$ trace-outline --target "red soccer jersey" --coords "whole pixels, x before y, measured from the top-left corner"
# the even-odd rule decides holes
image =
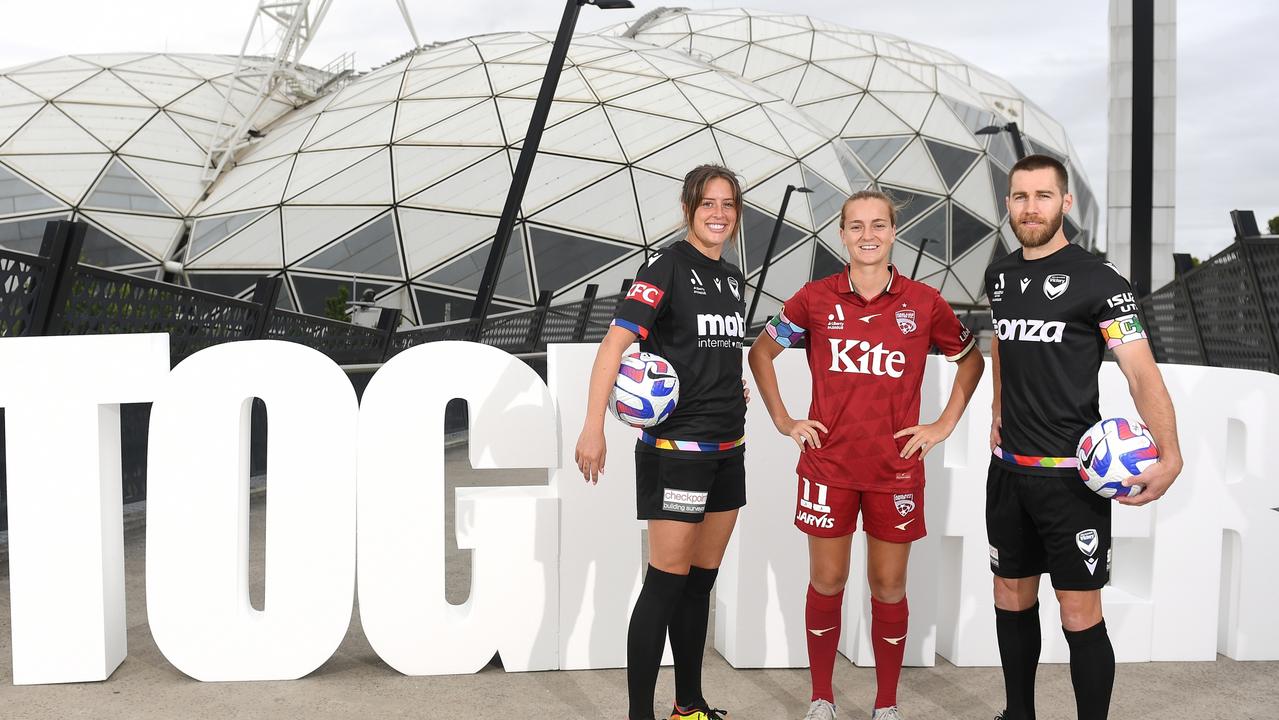
[[[787,348],[801,336],[807,336],[806,352],[812,379],[812,400],[808,415],[829,429],[820,449],[809,448],[800,454],[797,471],[800,476],[831,485],[864,491],[887,492],[916,491],[924,486],[924,470],[917,451],[909,460],[898,457],[908,438],[893,439],[893,433],[919,423],[921,384],[930,347],[935,346],[951,361],[958,360],[973,348],[974,338],[935,288],[900,276],[891,265],[888,287],[870,302],[853,290],[847,270],[803,285],[768,326],[769,335]]]

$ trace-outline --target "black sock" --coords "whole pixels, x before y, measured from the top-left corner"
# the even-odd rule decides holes
[[[1107,720],[1113,685],[1115,666],[1115,655],[1103,620],[1091,627],[1080,631],[1063,630],[1070,649],[1070,669],[1075,695],[1079,720]]]
[[[695,707],[706,710],[706,702],[703,696],[701,684],[703,658],[709,615],[709,597],[718,573],[718,569],[708,569],[692,566],[679,604],[670,620],[669,634],[674,662],[676,702],[682,708]]]
[[[688,576],[664,572],[649,565],[642,590],[631,614],[627,642],[627,673],[630,720],[654,720],[653,709],[654,691],[670,619],[680,601]]]
[[[996,608],[996,628],[1006,693],[1006,720],[1035,720],[1034,697],[1035,678],[1039,660],[1042,640],[1039,618],[1039,605],[1037,601],[1032,607],[1022,611],[1013,611]]]

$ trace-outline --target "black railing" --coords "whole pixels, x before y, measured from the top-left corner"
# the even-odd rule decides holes
[[[1234,244],[1193,268],[1181,273],[1170,283],[1139,300],[1156,359],[1161,362],[1249,369],[1279,373],[1279,325],[1279,236],[1241,237]]]

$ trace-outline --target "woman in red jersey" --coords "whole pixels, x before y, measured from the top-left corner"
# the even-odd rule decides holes
[[[807,720],[830,720],[836,717],[831,675],[841,629],[841,606],[850,563],[851,538],[860,511],[866,532],[872,612],[871,632],[878,688],[871,720],[901,720],[895,697],[907,634],[906,575],[911,542],[925,536],[923,456],[949,435],[963,413],[983,371],[984,361],[970,334],[935,288],[900,276],[889,260],[895,239],[896,209],[889,196],[868,189],[851,195],[841,210],[840,235],[851,261],[840,273],[805,284],[770,322],[749,351],[749,361],[758,389],[779,432],[792,438],[800,448],[796,526],[809,535],[810,578],[806,606],[807,640],[813,689]],[[812,381],[812,402],[806,419],[792,419],[780,395],[773,360],[804,337]],[[920,395],[926,359],[933,346],[959,366],[946,407],[934,423],[919,424]]]

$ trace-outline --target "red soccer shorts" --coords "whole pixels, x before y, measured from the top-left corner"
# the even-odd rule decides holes
[[[867,534],[880,540],[903,543],[921,539],[926,535],[923,490],[903,493],[861,491],[832,486],[800,477],[798,484],[795,524],[802,532],[819,537],[841,537],[855,532],[859,511],[863,516],[863,527]]]

